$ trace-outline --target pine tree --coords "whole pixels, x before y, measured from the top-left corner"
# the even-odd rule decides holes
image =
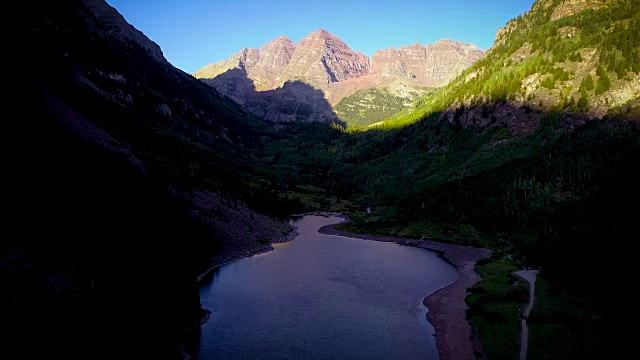
[[[542,86],[550,90],[554,89],[555,87],[555,83],[552,77],[547,77],[546,79],[541,82],[541,86]]]
[[[595,94],[598,95],[602,94],[610,89],[611,85],[611,82],[607,74],[600,65],[598,67],[596,72],[599,77],[597,83],[595,87]]]
[[[574,110],[575,108],[576,103],[574,98],[575,97],[571,96],[568,98],[569,99],[564,101],[563,108],[569,110]]]
[[[589,104],[587,95],[586,90],[582,89],[581,92],[581,96],[578,101],[577,104],[577,110],[581,112],[587,112],[589,108]]]
[[[589,73],[583,80],[580,86],[580,90],[583,90],[590,91],[594,90],[594,84],[593,79]]]

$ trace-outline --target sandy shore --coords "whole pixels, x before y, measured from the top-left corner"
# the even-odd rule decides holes
[[[438,253],[458,269],[459,277],[455,282],[435,292],[424,299],[424,304],[428,309],[427,318],[434,328],[440,360],[476,360],[484,358],[480,341],[472,335],[471,327],[466,318],[467,307],[465,300],[468,293],[467,289],[480,281],[480,277],[475,273],[474,268],[476,261],[482,258],[490,256],[490,251],[486,249],[451,244],[439,243],[434,241],[351,233],[335,229],[336,224],[320,227],[319,232],[323,234],[343,236],[378,241],[390,242],[432,250]]]

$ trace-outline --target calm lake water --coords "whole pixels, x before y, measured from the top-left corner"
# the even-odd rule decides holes
[[[196,359],[438,359],[433,328],[426,318],[427,308],[421,303],[425,296],[453,282],[458,277],[455,268],[428,250],[387,243],[318,234],[317,230],[322,226],[343,221],[338,217],[302,216],[292,221],[298,228],[299,235],[292,241],[276,245],[274,251],[242,259],[218,268],[214,273],[211,281],[200,288],[201,305],[212,312],[210,319],[201,327],[201,336]]]

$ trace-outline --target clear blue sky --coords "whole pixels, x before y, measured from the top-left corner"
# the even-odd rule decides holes
[[[283,34],[296,43],[311,32],[322,28],[340,38],[350,47],[371,57],[376,50],[410,45],[414,43],[429,44],[441,39],[450,39],[473,43],[485,50],[491,46],[498,28],[504,26],[506,22],[529,10],[535,0],[274,0],[106,0],[131,24],[160,46],[166,58],[175,66],[188,73],[192,73],[208,64],[226,59],[243,48],[257,48]]]

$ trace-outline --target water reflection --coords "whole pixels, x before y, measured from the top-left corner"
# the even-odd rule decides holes
[[[316,359],[438,359],[432,327],[426,320],[427,309],[422,305],[423,297],[454,281],[457,275],[455,269],[430,251],[393,244],[318,234],[317,229],[324,225],[341,221],[339,217],[306,216],[292,220],[298,228],[299,235],[289,243],[277,245],[274,251],[243,259],[219,268],[213,274],[212,281],[201,287],[201,301],[203,306],[212,311],[209,321],[203,325],[197,359],[274,359],[293,358]]]

